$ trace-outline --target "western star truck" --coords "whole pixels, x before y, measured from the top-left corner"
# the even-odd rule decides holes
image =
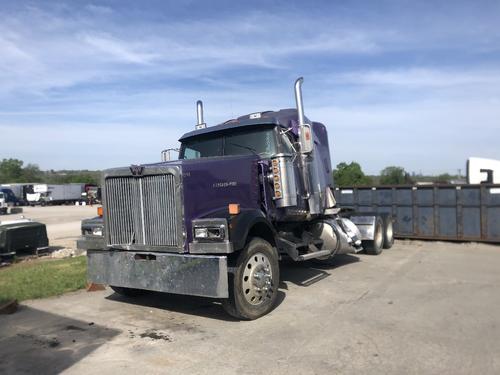
[[[27,195],[27,199],[30,205],[35,205],[39,204],[43,206],[50,204],[57,204],[72,203],[82,200],[82,192],[84,192],[85,184],[75,183],[70,184],[57,185],[43,184],[37,184],[33,185],[33,192],[28,194]]]
[[[320,123],[311,121],[304,115],[301,86],[303,81],[300,77],[295,84],[296,108],[254,113],[227,121],[217,126],[207,127],[203,120],[203,107],[201,101],[197,102],[197,124],[195,130],[180,137],[179,160],[110,169],[103,172],[103,236],[88,234],[79,241],[79,247],[87,250],[89,281],[109,285],[117,293],[133,296],[145,290],[220,298],[226,312],[240,319],[255,319],[271,311],[276,301],[280,277],[280,258],[289,258],[295,261],[314,260],[327,263],[336,255],[364,251],[370,254],[378,254],[393,243],[392,217],[367,213],[343,212],[335,207],[331,162],[326,126]]]

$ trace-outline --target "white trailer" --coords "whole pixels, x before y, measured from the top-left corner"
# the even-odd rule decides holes
[[[51,204],[60,204],[77,202],[81,200],[82,194],[85,190],[85,184],[76,183],[72,184],[57,185],[45,184],[37,184],[33,185],[33,193],[27,195],[28,202],[32,205],[38,204],[42,205]]]
[[[468,183],[471,184],[489,183],[498,184],[500,183],[500,160],[489,159],[474,157],[470,157],[467,161],[467,171]]]
[[[0,191],[0,214],[6,214],[8,210],[8,205],[7,205],[5,197],[3,192]]]

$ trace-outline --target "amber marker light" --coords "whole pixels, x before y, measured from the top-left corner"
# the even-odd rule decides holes
[[[97,208],[97,212],[98,216],[102,217],[103,215],[103,210],[102,206]]]
[[[232,203],[228,205],[229,210],[229,214],[234,215],[236,215],[240,213],[240,205],[235,203]]]

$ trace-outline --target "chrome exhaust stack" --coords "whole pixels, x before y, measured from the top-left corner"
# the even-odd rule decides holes
[[[321,193],[317,190],[318,180],[317,162],[314,161],[314,140],[311,125],[306,122],[303,105],[302,90],[303,77],[299,77],[295,82],[295,96],[298,120],[299,130],[298,138],[300,146],[302,172],[301,172],[304,185],[304,192],[303,199],[308,202],[309,210],[309,214],[317,214],[321,213]]]
[[[298,116],[299,126],[301,126],[305,124],[304,112],[302,96],[302,89],[303,77],[300,77],[296,80],[295,85],[295,93],[296,105]]]
[[[299,126],[299,141],[301,148],[301,154],[308,154],[312,152],[314,147],[314,143],[311,130],[311,125],[306,123],[304,113],[302,94],[302,89],[303,77],[301,77],[296,80],[295,85],[295,95]]]
[[[197,130],[206,128],[206,123],[204,123],[203,118],[203,102],[200,100],[198,100],[196,104],[197,112],[197,124],[195,128]]]

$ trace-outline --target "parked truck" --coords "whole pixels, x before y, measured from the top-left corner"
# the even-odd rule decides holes
[[[18,205],[24,205],[28,203],[27,200],[27,193],[32,192],[31,190],[33,186],[33,183],[10,183],[6,184],[2,184],[0,185],[0,189],[10,189],[15,197],[15,204]]]
[[[5,194],[4,192],[0,191],[0,214],[7,214],[8,210],[8,205]]]
[[[210,127],[203,122],[203,102],[197,101],[197,124],[195,130],[180,137],[179,160],[110,169],[103,172],[103,236],[88,235],[81,239],[78,246],[87,250],[89,281],[109,285],[115,292],[131,296],[146,290],[219,298],[226,312],[240,319],[255,319],[271,311],[276,301],[280,277],[279,260],[286,257],[298,262],[312,260],[328,264],[335,255],[364,251],[376,255],[393,244],[391,216],[366,213],[344,212],[337,208],[333,193],[333,181],[326,125],[311,121],[304,115],[301,86],[303,81],[300,77],[295,84],[296,108],[254,113]]]
[[[56,204],[73,203],[82,200],[82,192],[84,192],[85,184],[75,183],[70,184],[57,185],[43,184],[34,184],[32,192],[27,194],[27,199],[30,205],[35,205],[39,204],[43,206],[50,204]]]

